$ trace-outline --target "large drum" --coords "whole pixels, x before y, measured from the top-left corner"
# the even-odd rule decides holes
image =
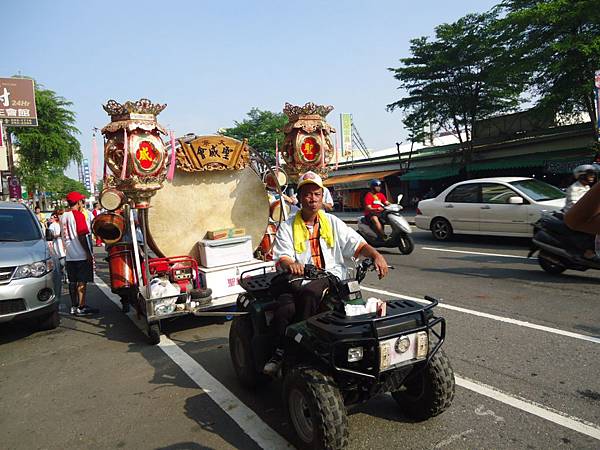
[[[171,183],[166,182],[153,198],[148,213],[148,242],[155,253],[161,257],[183,255],[197,256],[197,242],[204,239],[208,230],[237,227],[243,227],[251,238],[255,248],[259,246],[268,224],[269,212],[269,201],[263,182],[250,166],[241,170],[222,170],[195,172],[176,171],[174,179]]]

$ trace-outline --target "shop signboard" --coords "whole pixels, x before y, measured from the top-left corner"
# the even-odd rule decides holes
[[[348,113],[340,113],[341,131],[341,141],[342,153],[343,157],[348,157],[352,155],[352,115]]]
[[[16,78],[0,78],[0,119],[5,126],[17,127],[34,126],[38,126],[35,99],[34,83],[32,79]]]
[[[597,125],[597,130],[600,130],[600,70],[596,70],[595,73],[595,81],[596,101],[596,105]],[[598,133],[598,138],[600,141],[600,133]]]
[[[7,148],[5,144],[5,139],[3,125],[0,121],[0,171],[9,171],[8,162],[8,155]]]
[[[9,197],[12,199],[20,199],[22,196],[22,191],[20,182],[18,178],[13,176],[9,178]]]

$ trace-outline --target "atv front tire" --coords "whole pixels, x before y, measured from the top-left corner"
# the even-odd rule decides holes
[[[454,374],[448,358],[441,349],[433,357],[428,365],[405,381],[402,389],[391,393],[393,397],[406,415],[418,421],[426,420],[442,413],[451,405],[455,391],[455,383]]]
[[[231,324],[229,336],[229,343],[230,355],[233,366],[241,385],[251,389],[256,387],[269,381],[269,377],[257,371],[251,343],[253,336],[253,329],[251,319],[246,316],[235,316]]]
[[[347,414],[343,399],[337,386],[332,378],[315,369],[303,367],[291,370],[286,376],[284,382],[284,401],[288,416],[299,440],[299,448],[305,448],[313,450],[338,450],[346,448],[348,444],[348,425]]]

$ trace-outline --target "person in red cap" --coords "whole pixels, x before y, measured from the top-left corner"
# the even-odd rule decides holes
[[[65,196],[70,209],[61,216],[61,225],[62,237],[66,254],[66,268],[69,284],[69,290],[71,301],[71,314],[78,316],[88,315],[96,311],[86,305],[85,299],[87,283],[93,281],[93,256],[91,244],[91,225],[89,214],[84,214],[85,204],[85,196],[78,192],[71,192]]]

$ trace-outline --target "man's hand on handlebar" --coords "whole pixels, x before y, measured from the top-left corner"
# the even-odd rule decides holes
[[[304,276],[304,265],[300,263],[295,262],[287,265],[287,271],[293,275],[300,276]]]

